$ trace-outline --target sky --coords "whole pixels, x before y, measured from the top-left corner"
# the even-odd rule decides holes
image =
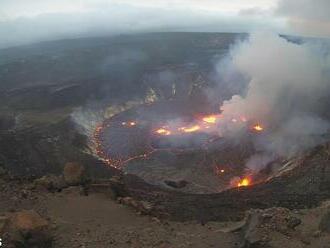
[[[257,30],[268,30],[280,33],[325,37],[330,37],[330,0],[77,0],[0,0],[0,48],[1,48],[47,40],[91,36],[97,36],[128,33],[145,32],[181,31],[220,32],[251,32]]]

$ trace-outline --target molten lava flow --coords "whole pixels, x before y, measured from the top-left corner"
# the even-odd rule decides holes
[[[251,180],[248,178],[244,178],[238,182],[237,187],[246,187],[250,185],[251,185]]]
[[[132,127],[137,125],[138,124],[134,121],[129,121],[131,122],[122,122],[123,127],[124,126],[127,126]]]
[[[264,130],[264,128],[259,124],[256,125],[252,128],[256,131],[260,132]]]
[[[156,129],[156,133],[162,135],[171,135],[171,131],[164,128],[161,128],[157,130]]]
[[[207,116],[202,119],[204,122],[212,124],[216,123],[217,119],[217,117],[213,115],[209,115],[211,116]]]
[[[198,125],[194,125],[194,126],[188,128],[184,127],[178,129],[186,133],[190,133],[195,132],[201,129],[202,128]]]

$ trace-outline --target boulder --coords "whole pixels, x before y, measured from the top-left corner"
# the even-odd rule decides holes
[[[47,175],[33,181],[36,187],[37,186],[42,187],[50,191],[59,191],[66,187],[67,187],[67,185],[65,181],[63,176]]]
[[[49,227],[49,223],[39,215],[39,214],[32,210],[25,210],[18,212],[9,214],[9,230],[11,240],[15,245],[17,247],[43,247],[43,248],[51,246],[52,239],[50,233]]]
[[[266,245],[268,241],[268,236],[266,232],[261,228],[260,228],[262,224],[262,215],[260,211],[256,210],[251,210],[253,211],[249,211],[246,220],[246,224],[244,228],[243,235],[243,246],[244,248],[257,247],[261,247]]]
[[[263,247],[271,240],[272,232],[277,232],[282,234],[288,236],[293,233],[295,227],[301,224],[301,220],[291,214],[290,210],[283,208],[271,208],[264,210],[252,210],[248,211],[245,220],[245,224],[242,229],[243,243],[243,247]]]
[[[63,172],[64,178],[66,183],[71,186],[81,185],[81,184],[85,183],[86,178],[85,175],[85,170],[83,166],[77,163],[71,162],[65,165]]]
[[[302,222],[299,218],[292,216],[290,216],[286,218],[287,223],[287,227],[290,229],[294,229],[302,223]]]

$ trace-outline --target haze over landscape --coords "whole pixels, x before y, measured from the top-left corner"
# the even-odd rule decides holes
[[[96,36],[143,32],[187,31],[208,32],[248,32],[263,29],[288,34],[325,37],[330,35],[330,3],[326,0],[256,0],[252,1],[238,0],[209,0],[205,1],[189,0],[143,0],[139,1],[131,0],[75,0],[71,1],[59,0],[55,1],[47,0],[26,1],[22,0],[3,0],[0,4],[0,47],[4,47],[46,40],[91,36]]]

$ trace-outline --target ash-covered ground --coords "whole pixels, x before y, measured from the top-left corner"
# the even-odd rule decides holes
[[[202,33],[159,33],[56,41],[0,50],[0,189],[0,237],[6,242],[26,247],[192,247],[246,247],[253,245],[276,247],[327,247],[329,239],[329,206],[325,203],[330,197],[329,143],[327,122],[329,118],[326,107],[329,99],[326,88],[306,88],[315,95],[307,102],[304,84],[290,84],[298,79],[289,76],[289,84],[282,84],[283,88],[263,86],[258,80],[271,76],[272,82],[285,81],[286,77],[275,78],[277,66],[272,72],[261,73],[246,59],[257,43],[257,37],[247,49],[244,42],[248,36],[244,34]],[[157,135],[157,130],[162,128],[166,131],[184,122],[186,130],[201,124],[201,116],[225,114],[212,132],[199,132],[173,138]],[[291,55],[307,55],[300,48],[306,40],[278,37],[268,42],[277,51],[293,51]],[[325,64],[322,70],[311,70],[317,81],[325,82],[329,73]],[[238,187],[239,180],[248,177],[249,184]],[[249,125],[265,129],[261,134],[251,130]],[[270,90],[276,97],[259,97]],[[299,63],[302,67],[315,64]],[[254,77],[253,84],[245,84]],[[256,106],[261,107],[262,111],[256,111]],[[236,72],[244,69],[246,74]],[[303,122],[308,125],[296,125]]]

